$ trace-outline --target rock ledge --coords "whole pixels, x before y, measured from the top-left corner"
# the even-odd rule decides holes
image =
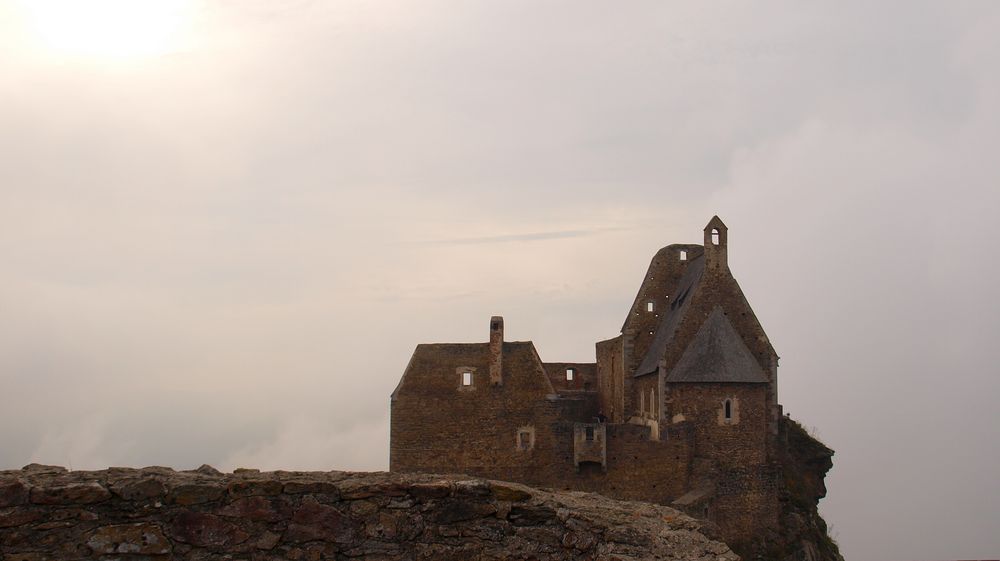
[[[733,561],[740,559],[724,544],[709,538],[713,529],[671,508],[636,502],[615,501],[595,494],[540,490],[517,484],[452,475],[237,470],[234,474],[222,474],[208,466],[188,472],[159,467],[69,472],[60,467],[32,465],[16,471],[0,471],[0,558],[4,561],[42,561],[59,559],[182,560],[316,560],[325,559],[408,560],[650,560]]]

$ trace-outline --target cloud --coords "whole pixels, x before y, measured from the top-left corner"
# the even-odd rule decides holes
[[[221,462],[219,468],[228,471],[241,467],[254,468],[265,470],[314,470],[321,471],[340,470],[369,471],[386,469],[388,451],[384,444],[387,438],[389,427],[388,417],[383,417],[379,422],[361,425],[351,425],[323,423],[305,414],[299,414],[284,420],[274,437],[266,441],[254,443],[232,453]]]
[[[68,425],[50,428],[44,433],[29,457],[27,463],[40,463],[60,465],[75,469],[90,470],[103,469],[112,465],[110,461],[115,452],[108,453],[105,436],[110,420],[106,414],[95,414],[72,420]]]
[[[519,2],[480,4],[435,0],[418,5],[295,1],[206,3],[190,50],[131,66],[59,63],[30,52],[15,18],[0,18],[5,56],[0,63],[0,238],[0,469],[37,461],[95,468],[104,464],[326,469],[386,469],[388,398],[417,342],[485,341],[489,316],[503,313],[510,338],[534,340],[545,360],[593,360],[593,342],[614,336],[653,253],[666,243],[699,243],[707,218],[718,213],[730,226],[731,266],[782,357],[781,398],[788,412],[820,430],[838,452],[823,507],[850,558],[985,558],[1000,548],[989,524],[999,518],[1000,492],[988,467],[998,463],[994,411],[998,272],[993,256],[998,192],[1000,7],[990,3],[934,4],[716,6],[643,1],[623,5]]]
[[[592,228],[592,229],[537,232],[522,234],[515,234],[462,238],[454,238],[411,243],[437,245],[475,245],[514,242],[527,242],[592,236],[607,232],[622,231],[626,228]]]

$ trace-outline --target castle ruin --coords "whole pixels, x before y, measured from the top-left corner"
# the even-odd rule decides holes
[[[505,342],[503,317],[490,318],[488,343],[418,345],[391,398],[390,470],[402,472],[461,473],[555,488],[597,492],[611,497],[669,505],[718,525],[725,540],[739,552],[782,529],[790,490],[782,467],[788,465],[790,420],[783,417],[777,394],[778,356],[728,266],[728,230],[716,215],[704,229],[704,244],[669,244],[654,255],[618,336],[596,343],[596,361],[588,363],[542,362],[532,342]],[[797,441],[815,443],[815,461],[823,464],[810,515],[815,515],[815,501],[826,493],[821,483],[833,452],[816,441],[796,434]]]

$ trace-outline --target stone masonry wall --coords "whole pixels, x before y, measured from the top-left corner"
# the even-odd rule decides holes
[[[767,388],[762,384],[734,384],[713,383],[709,384],[670,384],[667,400],[674,419],[684,418],[695,426],[695,455],[715,460],[723,469],[759,465],[767,462],[766,445],[766,422],[764,405]],[[725,399],[730,399],[732,419],[728,422],[723,419]]]
[[[406,378],[391,409],[390,467],[392,471],[435,473],[460,472],[501,479],[528,482],[555,477],[553,459],[561,443],[553,428],[566,412],[576,411],[590,419],[593,400],[579,399],[551,400],[552,389],[545,372],[530,348],[524,343],[504,343],[504,384],[497,386],[489,384],[483,369],[474,370],[475,383],[469,387],[458,387],[459,377],[455,370],[436,366],[446,349],[430,356],[415,358],[410,368],[421,377]],[[475,356],[476,350],[463,347],[454,352],[472,353],[449,359],[474,365],[486,361]],[[521,433],[528,434],[527,446],[518,440]]]
[[[612,423],[620,423],[625,421],[624,392],[624,381],[622,335],[618,337],[596,343],[596,350],[598,378],[598,397],[599,407]]]
[[[706,537],[713,529],[670,508],[641,503],[625,503],[590,494],[545,492],[520,485],[456,476],[329,472],[259,472],[250,469],[224,475],[207,466],[191,472],[177,472],[167,468],[116,468],[94,472],[68,472],[62,468],[32,465],[17,471],[0,471],[0,557],[3,561],[98,560],[319,560],[324,559],[401,560],[649,560],[658,559],[732,561],[739,559],[723,544]]]

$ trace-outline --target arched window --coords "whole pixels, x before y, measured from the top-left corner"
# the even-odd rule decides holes
[[[645,393],[641,392],[640,393],[640,415],[644,415],[646,410],[645,401]]]
[[[650,389],[650,417],[655,418],[656,416],[656,406],[655,389]]]
[[[711,243],[714,245],[719,245],[720,243],[720,233],[718,229],[717,228],[713,228],[711,232]]]
[[[726,399],[724,403],[724,417],[725,421],[730,422],[732,419],[732,403],[730,399]]]

